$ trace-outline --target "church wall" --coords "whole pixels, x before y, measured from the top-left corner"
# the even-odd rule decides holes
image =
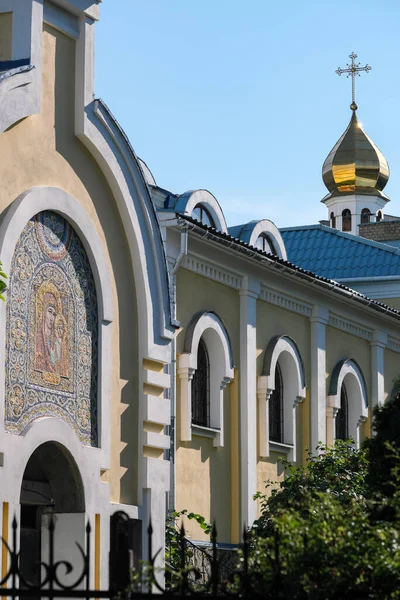
[[[359,366],[364,376],[367,389],[367,396],[369,404],[371,403],[371,395],[372,391],[371,382],[371,352],[369,342],[360,338],[356,337],[334,328],[327,326],[326,331],[326,361],[327,383],[327,393],[328,393],[330,382],[330,377],[335,366],[339,360],[345,357],[355,360]],[[349,397],[349,402],[352,400]],[[366,424],[363,428],[366,429]]]
[[[179,442],[179,425],[180,421],[179,402],[177,402],[178,410],[176,464],[176,510],[186,509],[201,514],[208,521],[216,520],[219,541],[227,543],[237,541],[238,505],[239,501],[238,488],[239,475],[238,468],[238,372],[236,368],[234,379],[224,390],[224,446],[219,448],[213,447],[213,439],[192,434],[192,442]],[[239,341],[239,296],[234,290],[183,269],[178,272],[177,283],[177,296],[178,318],[181,328],[177,336],[177,350],[179,355],[182,351],[186,327],[196,312],[202,310],[215,311],[226,325],[231,341],[235,364],[238,365]],[[195,522],[186,520],[185,524],[192,539],[205,540],[209,539]],[[177,383],[177,398],[181,397],[179,377]]]
[[[394,384],[394,380],[400,376],[400,359],[399,354],[390,350],[385,349],[384,356],[384,384],[385,400],[389,399],[391,396]]]
[[[112,354],[111,393],[112,403],[111,426],[111,469],[102,475],[103,480],[110,483],[111,499],[116,502],[137,503],[137,427],[138,369],[137,312],[135,298],[135,287],[130,265],[128,247],[112,193],[101,171],[88,151],[74,134],[75,78],[75,41],[46,25],[43,32],[43,70],[42,109],[40,114],[34,115],[12,126],[0,136],[0,145],[2,192],[0,200],[0,210],[4,211],[18,196],[33,186],[54,186],[69,192],[83,207],[89,216],[105,250],[112,280],[112,293],[115,310],[115,319],[112,325]]]
[[[190,322],[191,318],[200,310],[215,311],[225,324],[231,341],[234,361],[235,365],[238,366],[239,360],[239,353],[240,335],[239,324],[240,304],[238,292],[228,287],[216,282],[184,269],[180,269],[177,278],[177,302],[178,312],[177,317],[181,327],[177,335],[177,352],[181,353],[182,351],[186,325]]]
[[[291,337],[296,343],[303,361],[305,370],[306,384],[309,385],[310,379],[310,339],[309,320],[305,317],[259,300],[257,304],[257,376],[261,375],[266,347],[273,336],[284,335]],[[283,477],[283,468],[279,459],[286,455],[272,450],[269,457],[264,458],[258,457],[257,464],[257,490],[263,493],[270,494],[270,487],[266,491],[265,481],[280,481]],[[296,409],[296,444],[298,452],[297,461],[300,465],[304,461],[303,450],[309,443],[309,428],[308,417],[309,411],[308,406],[309,400],[308,396]],[[257,500],[257,515],[260,510],[260,502]]]
[[[235,503],[231,502],[232,482],[235,477],[232,455],[237,444],[237,438],[232,440],[232,425],[231,388],[232,383],[224,390],[224,446],[219,448],[213,447],[213,439],[193,434],[191,442],[181,442],[177,439],[176,462],[176,511],[186,509],[204,516],[207,522],[216,521],[218,530],[218,538],[220,542],[230,543],[232,538],[232,514],[235,510]],[[195,521],[185,519],[185,527],[191,539],[208,541],[209,538]],[[178,395],[181,388],[178,384]],[[178,409],[178,422],[180,417]]]

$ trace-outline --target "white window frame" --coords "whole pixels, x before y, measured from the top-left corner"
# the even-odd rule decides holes
[[[233,379],[234,369],[230,339],[225,326],[221,319],[213,312],[200,312],[195,315],[187,327],[184,344],[184,351],[179,357],[178,372],[180,379],[180,441],[191,441],[193,433],[213,438],[214,447],[222,447],[224,442],[223,398],[226,385]],[[197,367],[197,355],[199,343],[201,337],[206,345],[209,356],[210,364],[210,427],[198,427],[192,423],[192,380]]]
[[[367,420],[368,414],[368,401],[366,383],[361,369],[355,360],[344,358],[338,362],[332,372],[330,383],[328,398],[328,407],[332,409],[332,414],[331,423],[328,422],[329,432],[332,440],[336,440],[335,422],[336,424],[336,416],[340,408],[340,397],[343,383],[346,388],[348,403],[348,429],[349,437],[353,438],[357,449],[360,445],[360,426]]]
[[[258,379],[258,418],[259,452],[260,457],[268,457],[271,450],[279,450],[288,454],[288,460],[296,461],[296,406],[306,398],[306,389],[303,363],[296,343],[288,336],[278,336],[271,339],[265,352],[264,362],[262,375]],[[268,402],[275,387],[275,374],[277,362],[282,372],[283,393],[283,405],[284,435],[283,444],[278,444],[269,440],[269,407]]]

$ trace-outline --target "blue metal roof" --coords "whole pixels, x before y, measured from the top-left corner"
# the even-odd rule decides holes
[[[356,236],[322,225],[311,225],[280,229],[287,251],[288,260],[304,269],[312,271],[321,276],[335,280],[362,277],[400,276],[400,249],[395,247]]]

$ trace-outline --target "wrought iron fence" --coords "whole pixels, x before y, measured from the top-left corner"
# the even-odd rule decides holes
[[[241,547],[241,568],[226,564],[221,560],[215,525],[211,535],[211,545],[209,551],[203,550],[186,539],[183,525],[179,531],[178,558],[173,565],[166,565],[163,572],[156,565],[160,550],[153,554],[152,541],[152,527],[150,522],[147,533],[148,553],[147,560],[141,564],[136,560],[136,571],[132,567],[132,557],[127,540],[136,531],[123,527],[131,521],[125,513],[119,512],[111,517],[111,549],[109,557],[109,588],[101,590],[93,589],[90,576],[92,557],[92,533],[90,523],[86,527],[85,549],[77,542],[82,561],[79,572],[74,573],[74,566],[67,560],[57,560],[55,544],[55,520],[50,516],[48,528],[48,555],[40,563],[40,574],[37,581],[33,582],[22,573],[18,543],[18,525],[15,517],[12,523],[10,544],[2,540],[7,553],[7,571],[0,583],[0,597],[23,598],[31,600],[65,598],[99,599],[103,598],[127,600],[144,599],[159,593],[165,597],[189,597],[206,598],[219,596],[243,598],[261,598],[252,587],[249,575],[249,555],[250,541],[245,530]],[[69,583],[64,580],[67,574]]]

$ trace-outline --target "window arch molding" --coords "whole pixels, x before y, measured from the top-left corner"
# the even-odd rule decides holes
[[[181,420],[180,427],[180,436],[182,441],[192,441],[192,420],[191,381],[197,368],[197,356],[200,339],[204,341],[209,355],[210,367],[210,428],[217,430],[214,439],[214,446],[224,446],[223,405],[223,391],[227,384],[234,378],[234,366],[230,338],[224,323],[214,312],[203,311],[194,315],[186,330],[183,351],[179,358],[178,372],[181,384],[180,403]]]
[[[99,334],[99,356],[98,407],[99,431],[99,457],[103,468],[108,468],[110,452],[110,435],[107,424],[110,410],[110,391],[111,385],[109,368],[111,345],[108,326],[114,319],[114,311],[111,281],[105,252],[91,220],[81,204],[71,195],[62,189],[53,187],[35,187],[26,191],[15,200],[8,209],[0,228],[0,254],[5,272],[9,273],[15,248],[24,229],[29,220],[42,211],[50,210],[58,213],[68,220],[80,238],[88,257],[95,282],[98,304]],[[5,361],[6,305],[0,302],[0,389],[4,389],[5,383],[4,367]],[[0,410],[4,411],[4,393],[0,400]],[[4,432],[4,421],[0,425],[0,439]],[[40,421],[34,421],[29,428],[34,429]],[[71,428],[71,435],[75,435]]]
[[[348,399],[348,428],[349,436],[353,438],[357,447],[359,447],[360,441],[359,429],[361,424],[368,418],[368,404],[367,389],[365,379],[361,369],[355,360],[346,358],[342,358],[335,366],[332,372],[329,388],[328,399],[328,407],[332,409],[331,421],[328,425],[327,429],[331,439],[327,442],[333,442],[335,438],[335,418],[340,408],[340,397],[342,385],[345,385]]]
[[[275,379],[276,367],[279,362],[283,383],[283,396],[284,442],[289,448],[289,460],[296,460],[296,406],[306,398],[306,386],[303,362],[295,340],[288,336],[275,336],[269,342],[265,352],[262,373],[258,380],[258,419],[259,441],[259,454],[263,457],[269,456],[270,449],[269,430],[269,418],[268,401],[276,385]]]

